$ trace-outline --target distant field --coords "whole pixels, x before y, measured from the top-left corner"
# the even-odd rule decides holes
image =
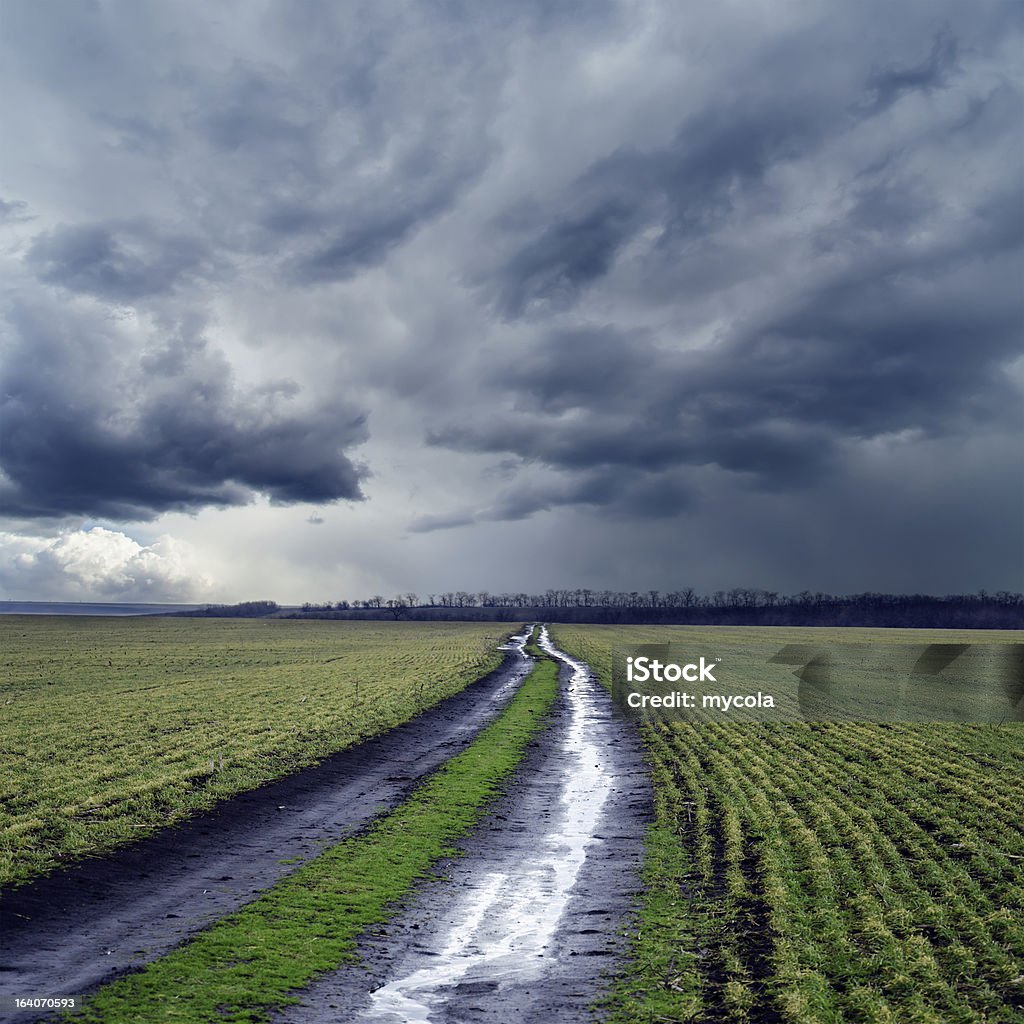
[[[0,886],[42,873],[73,857],[108,850],[235,793],[283,775],[408,719],[501,663],[495,640],[503,631],[493,623],[411,623],[8,616],[0,619]]]
[[[629,969],[608,1009],[612,1021],[1024,1022],[1024,725],[706,724],[678,723],[644,727],[656,793],[656,820],[649,835],[643,910]],[[768,637],[781,643],[880,640],[891,642],[1021,642],[1020,634],[903,631],[579,626],[558,625],[551,629],[557,645],[587,661],[609,685],[612,644],[712,638],[716,649]]]

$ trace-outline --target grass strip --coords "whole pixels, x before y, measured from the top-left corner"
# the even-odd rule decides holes
[[[618,977],[613,989],[593,1007],[608,1024],[637,1024],[658,1021],[689,1021],[698,1019],[704,1007],[701,991],[701,976],[695,968],[699,928],[687,906],[692,864],[670,828],[661,821],[655,821],[646,835],[642,903],[636,911],[635,931],[628,970]]]
[[[257,1022],[267,1020],[270,1009],[299,1001],[291,993],[325,972],[357,959],[357,939],[370,928],[387,920],[396,911],[396,904],[441,858],[458,853],[451,845],[472,830],[525,754],[528,742],[541,728],[557,694],[557,662],[540,660],[501,716],[481,733],[473,744],[424,782],[405,803],[379,820],[363,835],[343,840],[267,891],[264,895],[147,967],[102,987],[72,1019],[78,1024],[141,1024],[158,1021],[219,1022]]]

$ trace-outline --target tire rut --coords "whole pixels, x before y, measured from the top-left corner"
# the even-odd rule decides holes
[[[585,665],[552,650],[562,662],[560,690],[550,724],[536,740],[506,793],[463,846],[466,854],[440,864],[437,879],[424,883],[386,927],[360,944],[362,963],[336,970],[297,994],[301,1002],[274,1015],[275,1024],[514,1024],[571,1024],[594,1019],[590,1009],[620,965],[625,943],[621,933],[637,894],[645,831],[652,814],[649,778],[635,729],[621,715]]]

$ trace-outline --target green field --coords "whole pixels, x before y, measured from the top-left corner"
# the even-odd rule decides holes
[[[605,1010],[612,1021],[965,1022],[1024,1021],[1024,729],[1022,725],[676,722],[643,726],[654,782],[656,819],[649,833],[642,910],[632,937],[632,961]],[[551,628],[556,644],[589,663],[609,686],[612,645],[685,641],[727,650],[748,642],[815,643],[834,641],[939,642],[1020,641],[1019,634],[898,631],[561,626]]]
[[[404,803],[376,821],[366,833],[337,843],[252,902],[140,971],[108,984],[91,997],[84,1012],[67,1017],[85,1024],[141,1024],[168,1021],[252,1022],[269,1020],[268,1010],[297,1000],[294,991],[343,963],[356,961],[358,939],[393,915],[400,900],[421,880],[430,876],[439,858],[457,854],[456,842],[471,832],[524,756],[528,744],[543,727],[558,690],[557,666],[534,648],[540,660],[502,714],[479,734],[472,744],[424,781]]]
[[[319,621],[15,616],[0,618],[0,886],[20,882],[75,857],[109,850],[236,793],[285,775],[364,738],[386,730],[453,693],[500,663],[497,641],[509,628],[491,623],[390,623]]]

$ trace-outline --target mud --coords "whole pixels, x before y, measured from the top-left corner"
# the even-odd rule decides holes
[[[299,994],[302,1002],[275,1015],[275,1024],[426,1024],[514,1023],[559,1024],[593,1020],[592,1006],[622,962],[623,932],[638,890],[643,837],[651,815],[651,790],[634,727],[623,718],[583,664],[564,657],[560,691],[550,724],[532,747],[504,797],[473,836],[462,844],[466,855],[443,863],[437,880],[424,884],[383,931],[360,944],[364,964],[330,973]]]
[[[506,660],[498,670],[411,721],[383,735],[332,756],[317,765],[225,801],[214,810],[142,840],[107,857],[85,861],[0,895],[0,996],[81,996],[128,970],[164,954],[196,932],[248,902],[330,844],[366,825],[375,815],[400,803],[419,780],[463,749],[508,703],[530,667],[520,639],[506,646]],[[38,1019],[38,1015],[0,1011],[0,1021]]]

